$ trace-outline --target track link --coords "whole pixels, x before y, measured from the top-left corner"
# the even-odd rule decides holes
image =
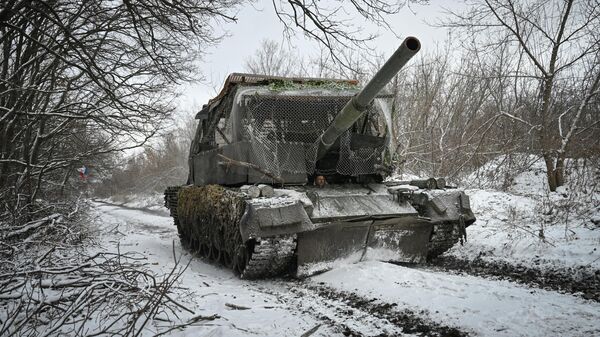
[[[444,223],[442,224],[435,224],[434,227],[432,236],[428,245],[428,250],[427,259],[431,260],[441,255],[447,251],[460,241],[463,236],[461,229],[459,224],[449,223]]]
[[[240,276],[245,279],[255,279],[279,276],[290,270],[290,268],[293,264],[296,245],[296,235],[281,236],[266,238],[260,238],[255,240],[252,254],[248,260],[245,267]]]

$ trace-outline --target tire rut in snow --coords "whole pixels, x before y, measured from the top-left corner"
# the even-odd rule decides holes
[[[367,312],[379,319],[387,321],[400,329],[403,334],[414,334],[420,336],[468,336],[469,334],[456,328],[443,325],[423,318],[429,313],[425,310],[416,313],[407,309],[399,309],[397,303],[385,303],[376,298],[367,299],[354,293],[336,290],[321,284],[317,286],[309,286],[309,288],[316,292],[319,296],[330,300],[341,301],[345,303],[353,308]],[[381,334],[377,336],[394,336]]]
[[[456,328],[442,325],[426,319],[427,311],[415,312],[405,309],[399,309],[397,303],[386,303],[376,298],[369,299],[350,292],[340,291],[322,284],[313,284],[302,281],[291,281],[283,283],[288,292],[274,294],[287,304],[298,308],[303,313],[315,317],[342,334],[348,336],[356,337],[361,336],[399,336],[405,334],[412,334],[420,336],[467,336],[469,334]]]
[[[155,215],[163,217],[167,217],[168,213],[162,210],[155,210],[145,207],[135,207],[127,206],[123,204],[113,203],[101,200],[96,199],[92,199],[93,202],[124,209],[128,210],[132,210],[141,212],[146,213],[151,215]]]
[[[290,309],[294,308],[304,315],[311,316],[322,322],[332,330],[346,336],[358,337],[367,336],[397,336],[402,334],[402,331],[391,323],[373,316],[371,313],[356,309],[342,301],[323,298],[316,292],[305,285],[296,281],[282,283],[283,289],[278,291],[270,288],[262,288],[261,291],[275,296],[286,305]]]
[[[451,256],[441,256],[429,262],[429,265],[446,271],[451,271],[484,277],[495,277],[543,289],[556,291],[574,294],[583,298],[600,302],[600,270],[592,270],[585,268],[544,269],[521,265],[515,265],[500,261],[486,261],[480,258],[473,260],[465,260]]]

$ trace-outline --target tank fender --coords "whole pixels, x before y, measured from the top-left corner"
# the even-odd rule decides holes
[[[471,210],[470,201],[470,199],[468,195],[463,191],[461,191],[460,198],[461,207],[466,210]]]
[[[252,238],[261,237],[267,237],[288,234],[294,234],[300,232],[314,230],[315,226],[310,219],[301,201],[297,200],[289,200],[282,202],[276,198],[268,199],[261,198],[248,200],[245,212],[240,222],[240,231],[244,241]]]
[[[291,198],[299,200],[302,204],[305,210],[309,217],[311,217],[313,212],[314,206],[311,200],[307,195],[307,193],[286,189],[274,189],[274,196],[276,197]]]
[[[471,209],[470,202],[468,195],[461,190],[431,190],[425,192],[415,193],[411,201],[421,206],[420,216],[430,217],[432,221],[436,223],[438,222],[451,221],[449,222],[459,221],[461,216],[468,226],[476,220]]]

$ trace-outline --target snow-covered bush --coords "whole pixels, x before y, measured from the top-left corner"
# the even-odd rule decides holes
[[[93,236],[86,224],[92,222],[83,210],[88,206],[81,201],[73,205],[60,207],[52,204],[37,211],[38,217],[21,225],[16,225],[6,216],[0,220],[0,336],[95,335],[136,335],[157,315],[176,315],[179,311],[187,309],[169,296],[171,289],[186,268],[180,265],[175,255],[175,266],[164,275],[159,275],[145,262],[146,257],[130,253],[94,251],[91,240]]]

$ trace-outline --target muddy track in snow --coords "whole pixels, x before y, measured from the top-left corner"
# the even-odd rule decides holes
[[[346,336],[358,337],[367,336],[398,336],[404,334],[412,334],[420,336],[468,336],[468,333],[453,327],[442,325],[427,319],[428,311],[413,312],[407,309],[398,309],[396,303],[387,303],[375,298],[365,298],[350,292],[336,290],[321,283],[317,284],[298,280],[291,280],[281,284],[288,292],[276,292],[266,289],[261,290],[277,296],[282,301],[291,306],[297,307],[302,313],[311,315]],[[305,300],[312,297],[312,301]]]
[[[441,256],[427,264],[434,269],[450,272],[464,273],[477,276],[486,277],[494,277],[500,279],[507,280],[538,288],[573,294],[587,299],[600,302],[600,270],[592,270],[584,268],[544,269],[529,266],[508,264],[509,263],[498,261],[486,261],[480,258],[473,260],[465,260],[450,256]]]
[[[152,215],[156,215],[162,217],[169,216],[168,212],[167,211],[155,210],[147,208],[133,207],[122,204],[113,203],[101,200],[96,199],[92,199],[93,202],[110,206],[113,206],[128,210],[131,210],[138,211]]]

